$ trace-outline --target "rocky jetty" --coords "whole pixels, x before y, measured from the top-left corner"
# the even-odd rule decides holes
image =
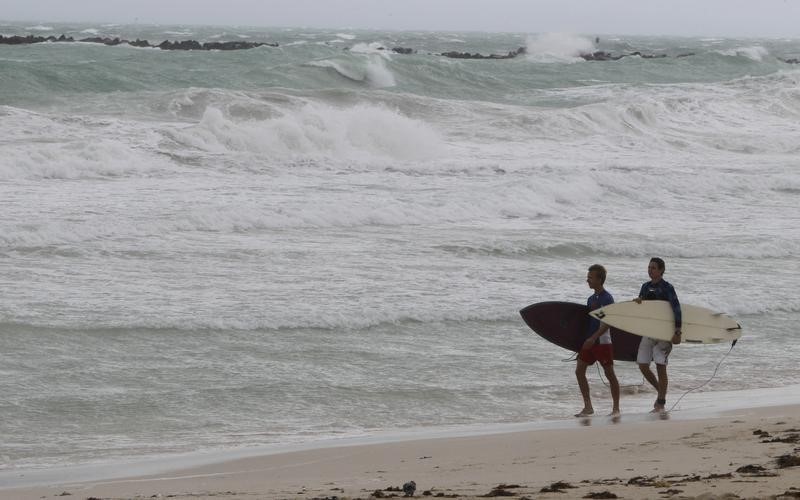
[[[152,44],[146,40],[137,39],[133,41],[118,38],[96,37],[77,39],[62,34],[58,37],[52,36],[45,37],[30,35],[22,36],[18,35],[8,36],[0,35],[0,45],[17,45],[50,42],[77,42],[94,43],[112,46],[125,44],[136,47],[157,48],[164,50],[203,50],[207,51],[216,50],[244,50],[263,46],[278,47],[279,43],[238,41],[216,42],[199,42],[194,40],[174,41],[166,40],[156,45]],[[649,54],[638,51],[620,54],[615,54],[604,51],[597,51],[589,53],[582,53],[578,56],[587,61],[616,61],[626,57],[639,57],[645,59],[658,59],[670,57],[665,54]],[[433,55],[459,59],[511,59],[528,52],[524,46],[504,54],[487,54],[453,51]],[[379,46],[379,50],[390,50],[395,53],[404,55],[417,54],[417,49],[405,47],[395,47],[391,49]],[[800,64],[800,58],[777,58],[787,64]],[[679,54],[671,57],[680,58],[692,56],[696,54],[691,52]]]
[[[138,39],[133,41],[117,38],[108,38],[94,37],[79,39],[62,35],[58,37],[51,36],[45,37],[29,35],[25,36],[16,35],[7,37],[0,35],[0,44],[11,45],[31,44],[49,42],[75,42],[96,43],[111,46],[125,44],[136,47],[157,48],[164,50],[241,50],[254,48],[262,46],[278,47],[278,43],[236,41],[224,42],[207,42],[201,43],[194,40],[177,41],[173,42],[167,40],[157,45],[150,44],[147,40]]]
[[[478,53],[460,52],[454,51],[441,53],[440,55],[448,58],[469,59],[509,59],[514,58],[527,52],[525,47],[521,47],[516,50],[508,52],[507,54],[495,54],[485,55]]]
[[[645,59],[657,59],[670,57],[665,54],[647,54],[639,51],[623,54],[614,54],[603,51],[597,51],[590,53],[582,53],[578,56],[587,61],[615,61],[627,57],[639,57]],[[456,51],[444,52],[436,55],[450,58],[463,59],[510,59],[527,53],[526,47],[521,47],[516,50],[510,51],[506,54],[492,54],[486,55],[479,53],[462,52]],[[412,48],[396,47],[390,50],[399,54],[416,54],[418,51]],[[695,53],[684,53],[673,56],[677,58],[691,56]],[[380,50],[386,50],[382,46]]]

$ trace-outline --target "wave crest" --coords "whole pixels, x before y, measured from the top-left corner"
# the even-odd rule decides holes
[[[579,62],[584,60],[579,56],[583,53],[590,53],[594,51],[595,47],[593,42],[587,38],[573,34],[561,33],[546,33],[535,36],[528,37],[526,44],[527,54],[527,60],[534,62]]]
[[[717,51],[724,56],[737,57],[743,57],[754,61],[761,62],[769,55],[769,51],[765,48],[761,46],[751,46],[747,47],[740,47]]]
[[[426,123],[379,105],[359,104],[351,107],[341,108],[319,103],[306,102],[302,107],[277,117],[260,120],[235,121],[213,105],[207,108],[200,122],[195,126],[167,132],[178,142],[200,150],[215,153],[237,152],[268,156],[272,159],[290,160],[316,158],[331,158],[345,160],[374,160],[387,159],[419,161],[438,157],[442,151],[442,140],[439,133]]]

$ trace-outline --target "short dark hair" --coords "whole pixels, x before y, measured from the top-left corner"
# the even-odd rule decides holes
[[[664,272],[665,270],[665,264],[664,260],[658,257],[654,257],[650,259],[650,262],[656,263],[660,271]]]
[[[605,268],[599,264],[592,264],[588,269],[589,272],[595,272],[601,281],[601,285],[605,283],[607,273]]]

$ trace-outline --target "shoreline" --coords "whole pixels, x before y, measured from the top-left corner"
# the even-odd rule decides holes
[[[133,464],[110,464],[78,468],[3,471],[0,475],[0,499],[46,498],[63,494],[120,498],[170,496],[177,498],[283,498],[368,497],[377,490],[389,497],[407,481],[415,480],[418,490],[467,497],[485,495],[504,484],[512,495],[541,495],[539,490],[559,481],[570,483],[569,496],[601,486],[623,498],[647,498],[656,495],[653,486],[695,494],[704,486],[712,491],[745,492],[749,495],[778,495],[800,486],[800,467],[776,468],[780,456],[797,457],[800,450],[800,394],[795,386],[783,388],[689,395],[680,403],[687,408],[662,416],[630,411],[618,419],[602,416],[580,419],[392,433],[319,442],[170,457]],[[778,438],[787,442],[764,443],[765,438]],[[637,484],[634,490],[628,482],[638,477]],[[746,466],[752,473],[736,472]]]

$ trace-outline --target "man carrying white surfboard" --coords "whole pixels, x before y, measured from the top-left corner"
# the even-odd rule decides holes
[[[682,316],[680,303],[673,286],[662,278],[666,267],[662,258],[652,257],[647,268],[650,281],[643,284],[640,290],[639,295],[634,301],[639,304],[644,300],[664,300],[669,302],[673,311],[675,323],[673,336],[671,342],[658,340],[643,336],[639,346],[637,357],[637,362],[644,377],[658,392],[653,412],[665,412],[666,398],[668,383],[667,368],[668,358],[672,348],[672,344],[679,344],[681,340],[681,326]],[[650,362],[656,362],[657,377],[653,373],[650,368]]]

